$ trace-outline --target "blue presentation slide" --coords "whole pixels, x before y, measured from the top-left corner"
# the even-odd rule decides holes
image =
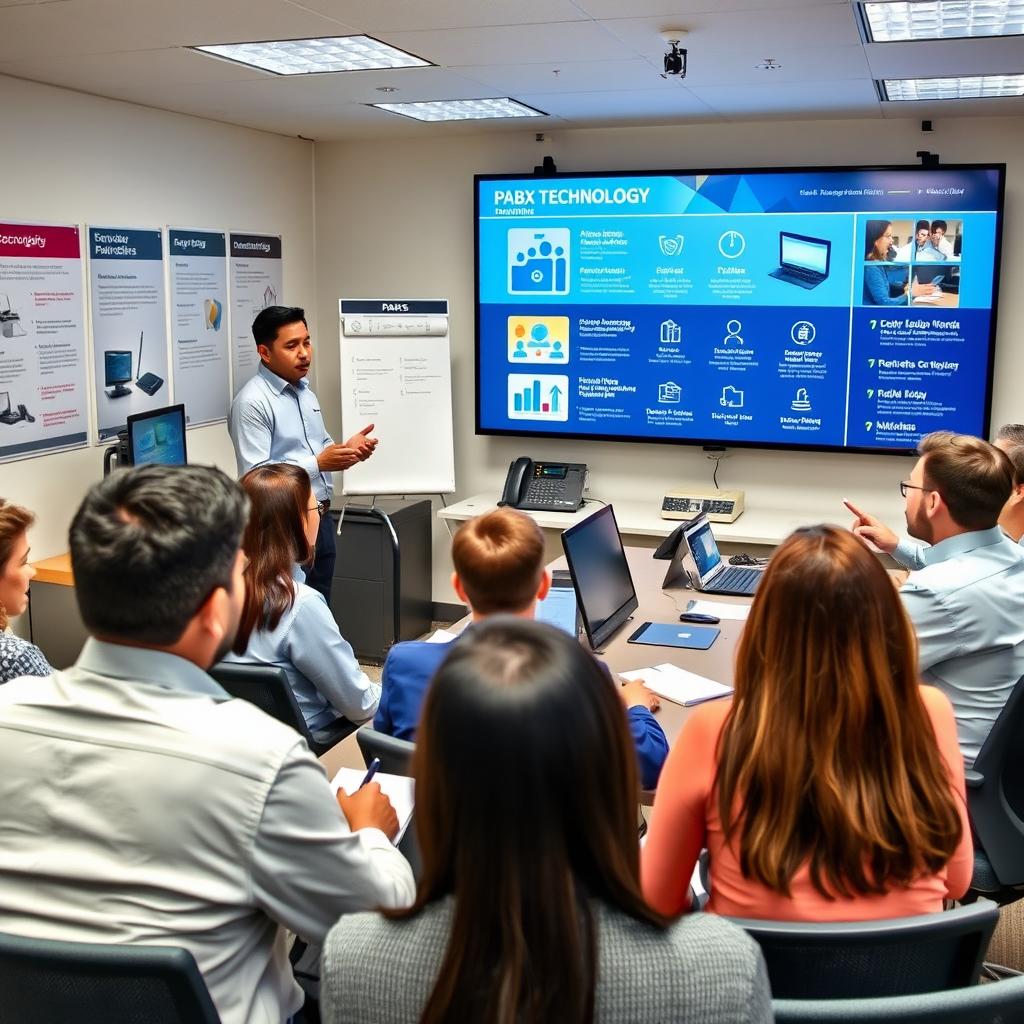
[[[698,175],[666,174],[477,178],[478,324],[477,351],[478,428],[482,432],[881,451],[912,450],[923,435],[939,428],[980,435],[987,432],[1003,169],[995,166],[853,170],[800,170]]]

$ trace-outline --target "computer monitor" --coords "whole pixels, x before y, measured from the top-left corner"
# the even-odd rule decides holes
[[[829,270],[831,241],[787,232],[780,232],[780,262],[783,267],[789,267],[812,272],[826,276]]]
[[[109,398],[121,397],[131,394],[131,388],[127,385],[132,379],[132,352],[128,350],[105,350],[104,355],[105,392]]]
[[[626,622],[639,605],[612,506],[608,505],[562,533],[562,541],[586,634],[592,648],[597,650]]]
[[[136,466],[146,464],[183,465],[187,463],[185,419],[184,405],[180,404],[129,416],[127,422],[129,464]]]

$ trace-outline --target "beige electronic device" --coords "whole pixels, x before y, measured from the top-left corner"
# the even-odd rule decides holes
[[[662,502],[660,514],[663,519],[680,520],[693,518],[703,513],[713,522],[732,523],[744,511],[744,492],[736,490],[705,490],[681,488],[666,493]]]

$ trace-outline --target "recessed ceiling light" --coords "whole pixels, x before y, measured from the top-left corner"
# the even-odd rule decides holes
[[[1024,34],[1024,0],[915,0],[911,2],[863,2],[862,8],[869,41],[886,42],[951,38],[986,37]]]
[[[431,66],[429,62],[366,35],[196,46],[191,49],[280,75],[292,75],[330,73],[365,70]]]
[[[429,122],[476,119],[524,117],[547,116],[543,112],[507,97],[503,98],[471,99],[399,103],[379,103],[372,106],[423,121]]]
[[[1024,94],[1024,74],[1006,74],[939,78],[928,78],[885,80],[881,83],[883,88],[883,98],[892,101],[936,100],[1020,96]]]

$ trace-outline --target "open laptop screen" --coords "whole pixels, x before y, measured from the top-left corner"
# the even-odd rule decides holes
[[[702,585],[722,564],[721,556],[712,532],[711,524],[705,515],[701,515],[685,529],[683,535],[692,557]]]
[[[608,505],[588,518],[563,532],[562,540],[586,633],[592,648],[597,649],[624,623],[639,605],[612,507]]]
[[[782,232],[780,236],[780,261],[783,266],[789,266],[818,273],[824,276],[828,273],[830,250],[830,241]]]

